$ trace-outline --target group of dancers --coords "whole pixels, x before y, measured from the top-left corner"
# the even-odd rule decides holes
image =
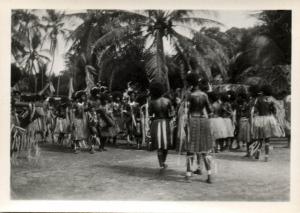
[[[169,149],[176,147],[181,151],[186,150],[186,177],[188,181],[193,174],[202,174],[201,167],[201,159],[203,160],[207,174],[207,183],[211,183],[212,157],[211,153],[233,148],[233,142],[237,141],[237,150],[243,143],[247,148],[246,157],[253,157],[259,160],[263,144],[265,152],[265,161],[269,161],[270,138],[277,137],[287,137],[290,141],[290,96],[286,91],[280,94],[280,101],[272,96],[272,89],[271,85],[255,86],[235,92],[231,91],[219,93],[210,89],[206,81],[200,79],[197,73],[188,73],[186,79],[187,85],[184,90],[178,90],[171,94],[165,93],[163,84],[159,82],[151,83],[148,90],[143,93],[138,93],[130,85],[124,93],[112,93],[104,86],[99,85],[92,88],[89,94],[84,90],[78,91],[74,94],[71,101],[67,100],[56,103],[55,98],[46,98],[41,105],[45,108],[43,123],[46,135],[58,135],[57,139],[59,144],[66,140],[70,141],[75,153],[79,153],[83,141],[88,142],[91,154],[97,150],[106,151],[105,145],[109,142],[116,144],[121,134],[131,145],[134,140],[139,150],[144,143],[151,144],[151,149],[156,149],[160,168],[164,170],[167,166],[166,162]],[[20,92],[15,92],[13,98],[16,108],[20,100]],[[198,168],[193,169],[195,163]]]
[[[207,91],[207,82],[199,80],[199,76],[195,73],[189,73],[187,77],[188,89],[181,103],[179,109],[183,122],[176,127],[181,136],[183,131],[186,139],[185,146],[187,159],[186,178],[189,180],[192,174],[202,174],[200,162],[202,158],[207,172],[207,183],[211,183],[212,152],[218,152],[231,147],[234,139],[236,140],[239,148],[240,142],[246,144],[247,150],[246,157],[254,157],[259,160],[263,144],[265,144],[265,161],[269,161],[270,142],[270,138],[276,138],[287,137],[290,144],[290,96],[285,92],[281,92],[281,102],[272,96],[272,88],[270,85],[254,86],[249,89],[249,95],[245,90],[241,89],[237,94],[231,91],[219,94],[213,91]],[[150,86],[151,101],[149,103],[149,113],[154,116],[151,127],[151,138],[157,145],[159,165],[163,168],[167,167],[166,162],[169,140],[168,138],[170,125],[169,122],[173,114],[171,101],[167,98],[163,97],[162,86],[158,83]],[[196,163],[197,169],[192,171],[192,163]]]

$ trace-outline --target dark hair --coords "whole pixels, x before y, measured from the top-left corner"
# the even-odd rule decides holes
[[[75,98],[76,100],[80,100],[82,97],[83,96],[87,96],[86,92],[83,90],[79,90],[81,91],[77,91],[75,94]]]
[[[50,97],[48,102],[49,102],[50,105],[54,104],[55,101],[53,97]]]
[[[154,97],[155,99],[160,97],[162,96],[164,92],[163,85],[159,82],[153,82],[155,83],[151,83],[150,86],[150,93],[153,99]]]
[[[208,80],[204,79],[201,79],[199,82],[199,87],[202,91],[206,92],[210,89],[209,88]]]
[[[129,96],[134,95],[135,95],[135,91],[131,90],[132,91],[128,91],[127,93]]]
[[[213,91],[214,92],[209,92],[208,95],[209,98],[212,103],[218,101],[219,97],[219,94],[217,92]]]
[[[102,93],[99,98],[102,103],[106,102],[108,99],[109,98],[107,94],[106,93]]]
[[[263,94],[263,95],[270,96],[273,94],[272,87],[269,85],[263,85],[261,89],[261,90]]]
[[[228,100],[233,102],[234,100],[235,102],[236,97],[236,93],[232,90],[228,90],[230,91],[227,91]]]
[[[90,93],[93,98],[95,98],[100,92],[100,88],[96,87],[95,87],[91,89]]]
[[[237,94],[237,99],[248,100],[248,96],[245,90],[239,90]]]
[[[196,86],[199,85],[199,75],[196,73],[188,73],[186,77],[187,83],[192,86]]]
[[[286,97],[288,95],[288,91],[284,90],[281,91],[276,94],[276,98],[278,99],[282,99]]]
[[[229,101],[229,98],[227,93],[225,93],[227,92],[223,93],[219,96],[222,96],[220,98],[222,102],[226,102]]]
[[[259,86],[257,85],[251,85],[249,88],[249,92],[252,97],[257,97],[259,92]]]

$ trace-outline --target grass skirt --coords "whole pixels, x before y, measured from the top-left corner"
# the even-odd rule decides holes
[[[224,124],[223,128],[225,133],[224,135],[225,137],[223,138],[227,138],[234,137],[234,126],[232,120],[229,118],[223,118],[223,126]]]
[[[224,126],[224,122],[223,118],[219,117],[215,117],[217,118],[210,118],[210,124],[212,136],[214,140],[225,138],[227,137],[227,136]]]
[[[273,115],[268,115],[270,116],[255,116],[253,119],[253,138],[255,139],[259,139],[275,137],[284,137],[284,132]]]
[[[248,142],[246,143],[250,142],[251,138],[251,126],[248,118],[240,118],[239,122],[238,131],[238,135],[237,137],[238,141],[239,141]]]
[[[74,127],[73,134],[74,140],[86,140],[88,137],[88,131],[87,124],[84,119],[80,119],[76,118],[74,120]]]
[[[56,121],[54,133],[68,133],[69,131],[69,121],[66,119],[61,118],[57,118]]]

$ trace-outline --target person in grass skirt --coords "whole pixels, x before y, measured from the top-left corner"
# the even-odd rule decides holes
[[[79,146],[80,141],[87,141],[89,135],[87,123],[87,118],[86,114],[88,106],[86,100],[87,100],[87,96],[85,92],[86,91],[81,90],[75,93],[75,95],[76,101],[73,107],[73,113],[72,126],[73,132],[72,130],[74,152],[76,155],[79,151],[80,144]]]
[[[136,96],[135,92],[130,90],[127,93],[128,96],[125,96],[124,101],[123,113],[124,121],[126,128],[127,140],[128,144],[132,145],[133,144],[134,136],[134,131],[135,119],[133,111],[133,109],[137,104],[135,101]]]
[[[170,118],[173,112],[172,102],[167,98],[163,97],[163,85],[158,82],[156,83],[151,83],[150,88],[151,99],[149,103],[149,116],[153,116],[150,129],[151,139],[152,143],[157,150],[157,154],[160,168],[164,169],[167,168],[167,164],[165,163],[167,158],[168,150],[171,146],[170,127]]]
[[[57,139],[58,144],[62,144],[64,139],[66,135],[70,133],[70,120],[69,116],[68,103],[60,103],[58,107],[55,114],[56,115],[55,122],[55,128],[54,133],[58,134],[58,141]]]
[[[120,130],[119,126],[117,122],[117,120],[114,115],[114,108],[113,97],[112,95],[108,95],[108,98],[106,106],[106,111],[107,115],[108,115],[113,123],[113,124],[109,129],[109,143],[111,143],[111,142],[115,145],[116,145],[117,139],[117,135],[119,134]]]
[[[269,142],[270,138],[275,137],[283,137],[284,133],[281,128],[274,115],[276,114],[276,110],[272,101],[271,94],[272,96],[272,87],[269,85],[264,85],[261,89],[258,96],[255,101],[253,109],[252,130],[252,135],[253,139],[259,141],[259,148],[256,155],[256,159],[259,159],[260,155],[260,151],[262,146],[262,143],[265,142],[265,161],[267,162],[269,158],[269,149],[270,145]]]
[[[222,131],[224,131],[224,138],[222,139],[221,146],[221,151],[223,151],[226,149],[230,149],[231,147],[232,138],[234,137],[234,130],[233,113],[234,113],[231,102],[230,101],[230,97],[227,92],[221,95],[221,102],[222,100],[221,109],[221,115],[223,120],[223,124]]]
[[[251,108],[250,101],[247,95],[246,91],[243,90],[238,93],[236,103],[236,118],[238,122],[237,123],[237,137],[238,145],[240,141],[247,145],[246,146],[247,148],[247,152],[246,157],[250,156],[249,150],[249,146],[251,141],[251,127],[250,122]]]
[[[142,125],[141,114],[142,114],[139,102],[136,101],[134,105],[131,106],[134,121],[132,123],[133,137],[137,145],[137,149],[141,149],[142,143]]]
[[[107,94],[101,94],[100,101],[101,99],[101,103],[100,106],[97,110],[98,116],[99,116],[100,136],[101,145],[99,149],[99,151],[107,151],[107,148],[106,150],[105,146],[110,138],[114,136],[115,132],[114,131],[114,127],[115,123],[111,116],[111,113],[108,106],[108,100],[109,98]]]
[[[200,90],[199,83],[199,76],[195,73],[189,73],[187,77],[187,82],[192,88],[191,92],[187,99],[188,105],[188,114],[187,137],[188,135],[186,150],[187,148],[187,166],[186,179],[189,181],[192,174],[192,164],[194,154],[197,154],[198,161],[197,159],[198,168],[195,173],[201,175],[200,161],[200,157],[202,157],[208,174],[206,182],[208,183],[212,183],[211,178],[211,157],[209,154],[213,147],[213,138],[211,134],[211,128],[209,119],[205,113],[211,115],[210,105],[207,94]]]
[[[209,95],[210,102],[213,104],[211,105],[212,111],[212,117],[210,118],[211,130],[212,135],[214,143],[215,152],[218,152],[220,147],[222,144],[222,140],[227,137],[226,132],[224,129],[224,124],[221,111],[221,107],[220,94],[216,92],[210,92]]]
[[[122,110],[122,105],[120,96],[115,96],[112,104],[113,111],[113,115],[114,117],[119,130],[119,135],[120,133],[123,134],[124,132],[124,126]]]
[[[100,139],[99,122],[99,117],[96,110],[95,106],[91,105],[89,109],[90,109],[88,113],[88,123],[90,134],[90,144],[91,142],[90,149],[90,153],[93,154],[95,153],[95,146],[98,145],[100,151],[101,144]]]

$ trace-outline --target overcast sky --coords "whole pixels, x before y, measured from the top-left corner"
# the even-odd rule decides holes
[[[254,12],[252,11],[229,10],[223,11],[224,10],[220,10],[218,11],[214,11],[213,14],[207,15],[201,13],[201,17],[204,17],[211,18],[220,22],[224,24],[224,25],[225,26],[220,29],[224,31],[231,28],[232,27],[242,28],[246,28],[251,27],[259,23],[257,19],[254,17],[249,15]],[[70,45],[71,44],[66,44],[66,42],[61,38],[59,38],[58,43],[58,47],[56,52],[54,65],[53,68],[55,74],[59,74],[59,72],[65,69],[65,61],[64,56]],[[37,11],[38,15],[43,15],[45,11]],[[81,23],[75,21],[74,25],[72,28]],[[169,47],[166,44],[166,51],[168,52]],[[72,11],[65,11],[68,13],[72,13]],[[195,17],[196,17],[198,13],[196,13]],[[47,45],[45,45],[45,48],[47,48]],[[186,33],[182,31],[181,33]]]

